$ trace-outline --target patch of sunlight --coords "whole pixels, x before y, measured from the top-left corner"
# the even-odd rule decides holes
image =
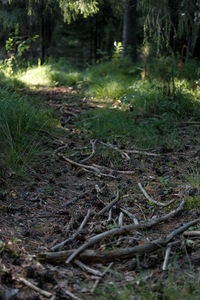
[[[28,69],[28,70],[20,75],[19,75],[18,79],[28,86],[52,86],[56,84],[52,81],[50,74],[51,72],[51,70],[50,66],[46,65],[42,66],[39,66]]]

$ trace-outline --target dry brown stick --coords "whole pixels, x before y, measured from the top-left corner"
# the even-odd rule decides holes
[[[140,150],[122,150],[117,147],[113,145],[101,142],[100,142],[101,144],[111,148],[115,150],[120,152],[125,157],[129,160],[130,160],[130,156],[129,158],[128,153],[141,154],[141,155],[154,156],[160,156],[160,154],[157,154],[144,151]]]
[[[171,244],[169,245],[168,246],[166,250],[165,256],[163,264],[162,269],[164,272],[167,268],[167,266],[169,259],[170,254],[172,246]]]
[[[161,217],[148,222],[146,224],[142,224],[134,225],[136,224],[126,225],[119,228],[114,228],[105,232],[99,234],[88,239],[85,244],[84,244],[74,251],[66,261],[66,263],[68,263],[72,261],[78,254],[90,246],[101,240],[102,240],[107,237],[123,234],[123,233],[133,231],[133,230],[149,228],[175,215],[180,211],[183,209],[184,201],[183,201],[176,210],[173,211],[164,216]]]
[[[74,295],[74,294],[67,290],[65,290],[65,293],[73,299],[78,300],[82,300],[82,299]]]
[[[196,224],[200,221],[200,219],[196,219],[184,225],[173,231],[164,239],[159,239],[140,245],[133,247],[114,250],[109,251],[107,250],[104,251],[86,250],[81,253],[79,251],[79,258],[84,261],[97,262],[113,261],[115,259],[124,259],[133,257],[138,254],[140,255],[154,251],[162,247],[164,247],[176,236],[180,234],[190,227]],[[70,253],[72,253],[73,254],[71,249],[67,251],[63,251],[59,253],[47,253],[42,255],[44,256],[39,257],[40,261],[51,261],[55,262],[57,260],[63,261],[66,257],[70,257]],[[54,254],[54,257],[51,255]]]
[[[97,173],[100,173],[100,170],[97,168],[93,166],[81,164],[82,163],[78,163],[68,158],[60,153],[57,153],[58,156],[62,158],[66,161],[73,165],[83,168],[91,170]]]
[[[93,140],[90,141],[90,142],[92,146],[92,150],[91,154],[87,157],[85,159],[81,160],[81,164],[82,163],[90,159],[94,156],[95,152],[95,145],[97,141],[97,139]]]
[[[114,200],[112,201],[97,214],[100,215],[101,215],[105,213],[105,212],[110,210],[119,200],[120,199],[119,194],[119,190],[117,190],[116,196]]]
[[[98,173],[94,172],[95,171],[88,170],[84,168],[83,169],[83,170],[89,173],[91,173],[99,177],[104,176],[105,177],[109,177],[114,179],[118,178],[117,177],[110,174],[100,173],[102,172]]]
[[[183,234],[184,236],[193,237],[200,237],[200,231],[185,231]]]
[[[105,146],[113,149],[117,151],[121,154],[122,158],[125,158],[126,160],[130,160],[130,158],[128,154],[127,155],[126,151],[124,151],[115,146],[111,144],[109,144],[99,141],[99,143]]]
[[[159,206],[164,207],[168,206],[174,202],[176,201],[174,200],[167,202],[169,203],[164,203],[154,200],[152,197],[151,198],[143,187],[141,183],[139,182],[138,181],[138,186],[146,198],[151,202]]]
[[[103,273],[98,270],[92,269],[94,268],[89,267],[81,262],[82,261],[76,260],[73,262],[81,268],[81,269],[85,270],[90,273],[97,276],[103,276]]]
[[[124,171],[113,169],[103,166],[95,164],[93,164],[93,166],[98,168],[102,168],[111,172],[113,172],[121,174],[130,175],[135,174],[135,171]]]
[[[124,213],[122,212],[120,212],[119,218],[118,222],[120,227],[124,226],[123,225],[123,221]]]
[[[32,289],[36,291],[42,295],[49,298],[52,297],[52,293],[50,293],[39,288],[24,278],[20,277],[19,276],[19,280]]]
[[[133,221],[135,225],[138,225],[139,223],[136,217],[131,213],[125,209],[120,207],[120,210],[125,214]]]
[[[72,236],[65,240],[52,247],[52,248],[49,250],[54,251],[60,248],[69,242],[70,242],[76,238],[79,234],[87,222],[90,215],[90,211],[91,213],[90,209],[89,209],[86,216],[85,217],[81,224],[79,228]]]
[[[102,274],[101,278],[96,279],[96,280],[91,290],[91,291],[93,294],[95,290],[100,281],[105,275],[111,267],[112,267],[113,263],[110,263],[108,267],[106,268]]]
[[[151,156],[160,156],[160,154],[150,153],[145,151],[135,150],[126,150],[127,153],[131,153],[144,155]]]

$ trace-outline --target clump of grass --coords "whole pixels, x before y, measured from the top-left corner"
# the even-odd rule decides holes
[[[56,63],[54,62],[48,62],[43,65],[33,66],[28,68],[26,71],[22,72],[17,72],[16,77],[26,85],[29,86],[35,86],[37,87],[42,86],[46,87],[57,86],[61,86],[63,85],[68,86],[78,84],[81,80],[81,74],[76,67],[72,65],[66,60],[62,58]]]
[[[12,168],[17,173],[21,175],[28,165],[40,152],[43,142],[44,131],[50,132],[55,126],[56,122],[48,112],[35,107],[26,97],[22,97],[12,90],[4,88],[0,88],[0,141],[1,147],[3,151],[2,155],[2,159],[6,165]]]

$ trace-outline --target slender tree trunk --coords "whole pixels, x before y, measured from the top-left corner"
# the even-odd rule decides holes
[[[123,32],[123,56],[130,56],[133,62],[136,61],[137,57],[137,42],[136,35],[137,15],[136,8],[137,4],[137,0],[126,0],[125,5],[124,13]]]

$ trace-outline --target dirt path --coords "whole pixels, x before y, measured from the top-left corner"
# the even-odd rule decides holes
[[[56,112],[66,130],[66,135],[56,140],[53,146],[54,155],[44,155],[36,167],[29,170],[30,180],[22,182],[13,175],[6,174],[1,183],[5,191],[0,198],[0,211],[1,275],[2,299],[73,299],[94,297],[96,289],[101,282],[114,282],[118,283],[134,281],[143,270],[147,271],[151,279],[156,281],[162,274],[162,268],[167,244],[160,245],[151,251],[147,251],[145,247],[152,241],[166,238],[170,233],[184,224],[198,218],[199,210],[184,208],[175,216],[150,227],[127,230],[120,234],[112,234],[105,239],[100,239],[89,245],[84,251],[82,257],[78,255],[76,259],[80,258],[86,267],[74,260],[66,264],[66,259],[70,256],[69,251],[64,253],[59,258],[47,261],[43,258],[40,262],[35,257],[40,253],[46,253],[61,242],[68,239],[63,247],[57,247],[56,251],[65,250],[72,250],[70,254],[87,242],[89,238],[112,229],[118,229],[124,225],[147,223],[167,214],[178,207],[182,200],[186,199],[186,208],[190,197],[200,197],[198,186],[186,180],[183,171],[196,165],[199,153],[198,147],[190,141],[189,148],[187,143],[190,138],[185,132],[186,147],[185,152],[176,153],[171,149],[160,148],[155,151],[141,152],[126,152],[126,149],[115,148],[111,151],[118,151],[122,157],[123,165],[116,167],[108,157],[96,155],[98,148],[110,148],[110,145],[101,144],[102,141],[84,140],[82,136],[77,134],[73,122],[78,118],[81,111],[92,108],[92,104],[87,100],[82,100],[77,91],[70,88],[55,88],[51,90],[37,92]],[[192,262],[196,262],[200,257],[198,253],[198,239],[193,242],[188,243],[186,238],[181,234],[174,237],[170,242],[175,242],[171,251],[172,258],[179,252],[177,272],[189,267],[186,248]],[[165,207],[149,201],[137,183],[141,183],[146,192],[157,202],[165,204],[173,200],[173,204]],[[20,278],[24,279],[50,294],[42,295],[41,290],[36,291]],[[132,249],[132,254],[123,255],[118,252],[125,248]],[[111,210],[103,210],[112,200],[116,200]],[[141,249],[136,255],[133,248],[140,245]],[[91,255],[87,256],[87,248],[94,251]],[[79,228],[85,218],[85,224],[79,232]],[[112,273],[108,270],[103,274],[108,265]],[[74,155],[79,153],[79,161]]]

